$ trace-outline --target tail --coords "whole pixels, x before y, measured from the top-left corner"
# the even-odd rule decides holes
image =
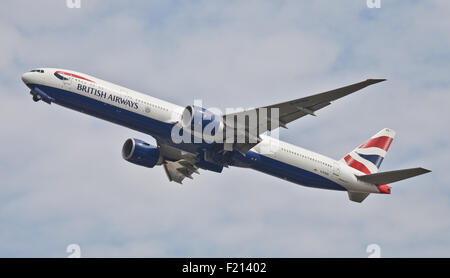
[[[346,163],[349,166],[361,172],[361,174],[355,174],[356,178],[361,181],[373,184],[378,188],[379,193],[387,194],[391,194],[391,187],[386,184],[391,183],[417,176],[430,172],[431,171],[423,168],[415,168],[398,170],[378,173],[379,168],[395,136],[395,131],[387,128],[385,128],[372,137],[366,142],[355,149],[339,161]],[[348,191],[349,199],[356,202],[362,202],[370,193]]]
[[[349,166],[365,174],[377,173],[380,166],[395,136],[395,131],[391,129],[384,128],[364,143],[345,156],[345,157],[340,160],[345,163]]]

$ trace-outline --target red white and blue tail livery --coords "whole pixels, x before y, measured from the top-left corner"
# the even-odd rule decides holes
[[[395,136],[395,131],[391,129],[385,128],[372,137],[367,141],[361,145],[345,156],[342,160],[349,166],[365,174],[377,173],[380,166]]]
[[[204,170],[221,173],[224,168],[231,166],[250,168],[303,186],[347,192],[350,200],[361,203],[370,193],[391,194],[391,188],[388,184],[426,173],[431,171],[421,168],[417,168],[380,172],[379,168],[394,139],[395,131],[386,127],[341,159],[336,160],[265,135],[266,131],[274,130],[302,117],[310,115],[315,116],[317,111],[329,105],[338,99],[371,85],[384,81],[384,79],[369,79],[336,89],[284,102],[239,112],[222,115],[195,105],[181,106],[131,90],[89,75],[69,70],[50,68],[39,68],[23,74],[22,79],[29,89],[34,101],[42,101],[49,104],[53,103],[150,135],[156,139],[157,145],[153,146],[142,140],[131,138],[126,140],[122,148],[122,157],[127,161],[143,167],[153,168],[159,164],[163,167],[169,180],[180,183],[186,178],[190,178]],[[247,126],[247,118],[255,121],[257,128],[253,129],[249,119]],[[237,120],[244,119],[243,123]]]

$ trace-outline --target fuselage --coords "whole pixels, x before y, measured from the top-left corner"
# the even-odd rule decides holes
[[[44,68],[26,73],[21,77],[25,84],[34,92],[39,92],[39,98],[44,98],[51,102],[147,134],[155,138],[158,143],[169,145],[187,152],[195,153],[202,152],[205,144],[187,143],[177,144],[171,141],[171,132],[174,125],[180,120],[184,107],[102,80],[86,74],[68,70],[49,68]],[[381,193],[375,185],[359,181],[355,176],[364,174],[342,162],[279,140],[268,136],[260,135],[263,141],[243,155],[235,151],[231,152],[227,157],[229,165],[250,168],[275,176],[300,185],[324,189],[373,193]]]

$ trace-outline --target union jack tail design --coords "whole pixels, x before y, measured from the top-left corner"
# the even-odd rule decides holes
[[[372,137],[367,141],[358,147],[341,159],[341,161],[346,163],[349,166],[365,174],[377,173],[380,166],[395,136],[395,131],[391,129],[385,128]]]

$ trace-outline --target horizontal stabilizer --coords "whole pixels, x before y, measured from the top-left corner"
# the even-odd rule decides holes
[[[348,191],[348,195],[350,200],[356,202],[360,203],[365,200],[370,193],[354,192],[352,192]]]
[[[358,180],[378,185],[388,184],[420,175],[427,173],[432,171],[422,168],[412,168],[410,169],[397,170],[393,171],[381,172],[373,174],[364,175],[360,176],[356,176]]]

